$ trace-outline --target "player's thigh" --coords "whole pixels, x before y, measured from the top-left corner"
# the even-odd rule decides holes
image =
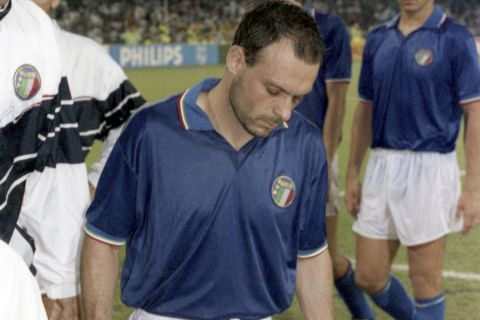
[[[446,241],[446,236],[427,243],[419,245],[411,246],[407,248],[409,264],[409,274],[412,284],[415,298],[429,298],[437,295],[443,291],[442,276],[443,263]]]
[[[389,240],[368,238],[361,235],[357,235],[357,248],[356,257],[357,261],[355,278],[358,285],[368,293],[375,293],[382,289],[389,279],[391,265],[399,247],[399,240]]]

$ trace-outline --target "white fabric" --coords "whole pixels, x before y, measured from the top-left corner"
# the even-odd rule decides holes
[[[9,242],[9,246],[20,256],[28,267],[32,266],[34,262],[34,254],[33,249],[31,245],[20,232],[16,229],[15,229]]]
[[[89,204],[90,198],[88,187],[86,165],[82,164],[57,164],[56,168],[47,168],[41,173],[36,171],[31,174],[27,180],[24,199],[18,223],[27,229],[30,235],[36,240],[36,251],[34,257],[34,264],[37,270],[37,277],[42,293],[46,293],[50,298],[55,299],[71,297],[77,295],[79,249],[83,234],[82,227],[84,223],[84,214]]]
[[[43,95],[53,95],[57,94],[61,76],[61,66],[58,62],[60,58],[56,43],[54,30],[50,18],[30,0],[12,0],[12,7],[5,17],[0,22],[0,73],[0,128],[12,122],[17,117],[42,99]],[[15,93],[13,80],[16,70],[21,66],[27,64],[33,66],[39,73],[41,80],[41,86],[37,94],[30,99],[26,100],[19,99]]]
[[[115,143],[120,135],[123,129],[123,125],[119,127],[111,130],[110,131],[107,137],[103,142],[101,146],[101,152],[99,157],[95,163],[91,165],[88,169],[88,179],[90,184],[96,189],[101,174]]]
[[[326,216],[335,216],[339,211],[339,197],[340,199],[339,190],[339,172],[338,155],[335,153],[332,163],[330,167],[331,171],[328,173],[330,178],[330,182],[329,197],[327,201],[326,212]]]
[[[88,187],[88,178],[86,166],[82,164],[59,164],[54,168],[46,168],[43,173],[35,172],[28,177],[22,210],[20,214],[19,223],[27,228],[29,232],[35,239],[37,250],[34,257],[34,264],[37,270],[37,278],[42,293],[53,299],[67,298],[79,294],[78,266],[80,246],[83,235],[82,229],[85,219],[85,213],[91,200]],[[72,99],[92,99],[105,100],[126,78],[122,69],[114,62],[102,46],[87,38],[63,31],[48,18],[60,54],[58,58],[51,60],[62,67],[60,73],[68,78]],[[108,153],[103,157],[108,158]]]
[[[121,67],[111,58],[106,49],[94,41],[88,38],[61,30],[55,22],[57,34],[58,45],[63,55],[62,59],[64,64],[63,69],[63,73],[67,76],[73,100],[82,99],[89,99],[104,100],[122,84],[127,78]],[[122,126],[116,129],[112,129],[102,145],[102,151],[99,158],[89,170],[89,181],[95,188],[102,170],[111,151],[122,130]]]
[[[359,214],[353,227],[354,231],[363,236],[375,239],[399,239],[404,246],[411,246],[426,243],[439,238],[446,234],[461,230],[463,221],[455,221],[456,206],[460,192],[460,184],[459,171],[455,152],[446,154],[375,149],[370,157],[365,175]]]
[[[188,320],[186,319],[169,317],[156,315],[152,314],[140,309],[137,309],[130,315],[129,320]],[[261,320],[269,320],[273,319],[270,317],[266,317],[268,318],[258,319]],[[240,319],[234,318],[230,319],[231,320],[238,320]]]
[[[23,261],[9,246],[0,240],[0,319],[31,320],[48,320],[41,300],[41,296],[36,282],[32,275]]]

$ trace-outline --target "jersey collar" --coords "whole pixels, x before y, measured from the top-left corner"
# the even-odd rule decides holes
[[[207,78],[195,86],[189,89],[179,96],[177,106],[179,121],[182,128],[186,130],[205,131],[210,131],[214,129],[206,113],[198,106],[196,102],[200,93],[203,91],[208,91],[217,85],[220,79],[214,78]],[[284,122],[273,130],[274,131],[288,128],[288,123]]]
[[[182,94],[179,97],[177,105],[179,120],[181,125],[185,130],[208,131],[213,130],[213,127],[206,113],[198,106],[196,102],[199,95],[202,91],[208,91],[218,84],[219,79],[209,78],[202,81],[194,87],[188,89]]]
[[[433,29],[441,27],[446,20],[447,19],[447,15],[437,6],[436,5],[431,15],[425,22],[421,28],[424,29]],[[387,22],[386,25],[389,28],[397,27],[400,17],[398,13],[394,18]]]

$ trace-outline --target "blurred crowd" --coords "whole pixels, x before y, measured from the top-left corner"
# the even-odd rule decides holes
[[[245,11],[244,1],[202,0],[137,0],[129,1],[64,0],[54,12],[54,16],[62,27],[73,32],[85,35],[101,43],[141,44],[162,43],[187,43],[191,44],[208,43],[229,44],[232,40],[233,32],[242,15]],[[358,1],[344,0],[308,0],[301,2],[308,8],[315,8],[325,12],[334,13],[342,17],[350,29],[352,37],[364,37],[369,28],[396,15],[396,0],[362,0]],[[480,36],[480,0],[437,0],[436,2],[449,15],[468,27],[475,36]]]

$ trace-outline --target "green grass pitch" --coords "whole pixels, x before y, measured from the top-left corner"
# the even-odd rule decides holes
[[[447,293],[447,319],[480,319],[480,282],[478,278],[480,274],[480,226],[467,236],[457,235],[450,235],[447,247],[447,251],[444,265],[446,270],[462,273],[476,274],[477,280],[472,279],[462,280],[457,276],[445,278],[445,286]],[[221,77],[225,66],[207,66],[205,67],[189,67],[127,70],[127,75],[148,101],[158,100],[185,89],[206,77]],[[350,130],[352,118],[357,100],[356,95],[359,64],[355,63],[347,100],[347,111],[343,130],[344,138],[339,150],[341,177],[340,183],[343,191],[344,179],[344,172],[348,155],[348,149],[350,141]],[[346,256],[355,257],[354,235],[351,230],[352,220],[342,203],[340,216],[338,238],[339,245]],[[113,319],[118,320],[127,319],[131,310],[126,307],[120,301],[117,289],[114,305],[114,314]],[[276,320],[291,320],[302,319],[301,314],[295,301],[291,308],[282,314],[275,317]],[[338,297],[336,297],[336,319],[350,319],[346,309]],[[405,251],[401,249],[395,261],[396,264],[406,265],[407,261]],[[399,270],[394,272],[404,283],[408,284],[408,272]],[[460,163],[463,164],[463,144],[459,141],[458,155]],[[379,319],[389,319],[386,315],[377,309],[375,309]],[[88,160],[91,162],[99,151],[96,147]]]

